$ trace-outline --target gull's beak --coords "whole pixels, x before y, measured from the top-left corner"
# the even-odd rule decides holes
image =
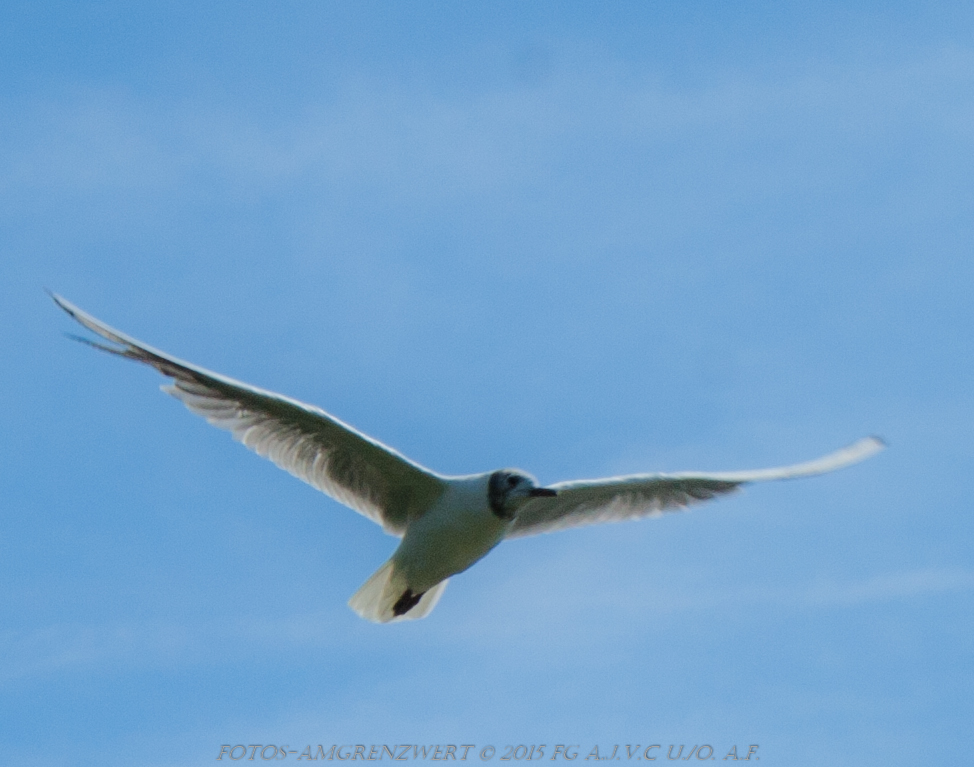
[[[529,497],[553,497],[557,496],[557,491],[553,490],[554,489],[535,487],[537,488],[532,488],[529,492]]]

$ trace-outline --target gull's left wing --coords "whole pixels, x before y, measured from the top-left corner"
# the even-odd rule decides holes
[[[506,536],[510,538],[555,531],[577,526],[655,516],[735,491],[743,485],[753,482],[786,479],[822,474],[862,461],[886,447],[878,437],[866,437],[847,447],[813,461],[777,468],[749,471],[717,473],[644,474],[593,480],[565,482],[548,486],[557,496],[533,498],[520,509]]]
[[[233,437],[258,454],[377,523],[392,535],[402,536],[409,521],[430,507],[446,488],[443,478],[314,406],[242,383],[177,359],[144,344],[108,326],[52,292],[53,300],[79,323],[116,346],[105,345],[82,338],[77,339],[104,351],[149,365],[174,381],[163,389],[213,425],[231,432]]]

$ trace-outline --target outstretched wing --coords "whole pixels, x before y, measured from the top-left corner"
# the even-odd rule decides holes
[[[845,448],[813,461],[784,467],[761,470],[721,473],[646,474],[602,479],[567,482],[551,485],[550,489],[558,493],[553,497],[538,497],[531,500],[519,511],[506,537],[518,537],[584,525],[654,516],[734,491],[746,483],[794,478],[825,473],[859,462],[881,450],[886,445],[877,437],[867,437]]]
[[[171,357],[109,327],[57,295],[51,294],[56,303],[83,326],[118,346],[109,346],[78,338],[102,350],[150,365],[174,381],[163,389],[213,425],[231,432],[234,438],[287,471],[381,525],[390,534],[402,536],[409,520],[425,511],[444,492],[444,479],[316,407],[236,381]]]

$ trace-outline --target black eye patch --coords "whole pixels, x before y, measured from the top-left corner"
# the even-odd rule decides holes
[[[519,481],[517,477],[513,476],[509,476],[507,479],[507,483],[509,487],[513,487],[517,485]]]

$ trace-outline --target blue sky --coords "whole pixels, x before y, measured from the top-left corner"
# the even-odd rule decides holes
[[[503,3],[6,3],[0,13],[0,313],[3,322],[0,431],[0,753],[13,764],[177,766],[213,763],[222,744],[542,744],[600,745],[711,744],[717,756],[758,743],[763,765],[901,765],[962,760],[972,749],[974,531],[967,487],[973,456],[974,11],[969,3]],[[808,459],[874,432],[891,448],[865,464],[827,477],[761,486],[679,516],[510,541],[452,582],[432,616],[417,623],[378,627],[359,620],[344,603],[396,545],[375,526],[248,452],[159,392],[159,375],[65,340],[77,327],[46,298],[45,286],[147,343],[225,374],[314,403],[442,473],[470,473],[517,465],[547,482],[635,471],[750,469]]]

